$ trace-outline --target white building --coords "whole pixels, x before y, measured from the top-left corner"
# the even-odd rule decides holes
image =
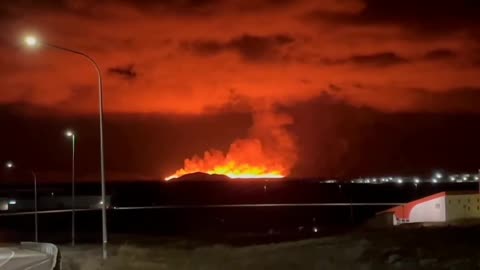
[[[452,192],[441,192],[398,206],[386,210],[377,214],[381,215],[386,214],[391,214],[393,219],[393,225],[408,223],[435,222],[446,222],[464,219],[480,218],[480,194],[476,191]]]

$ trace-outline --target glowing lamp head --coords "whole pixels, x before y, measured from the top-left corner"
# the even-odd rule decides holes
[[[65,131],[65,136],[68,137],[73,137],[75,135],[73,131],[72,130],[69,130]]]
[[[5,163],[5,167],[9,169],[13,168],[14,167],[14,163],[10,161],[9,161]]]
[[[24,39],[25,44],[30,47],[34,47],[38,45],[39,42],[38,41],[36,37],[32,36],[26,36]]]

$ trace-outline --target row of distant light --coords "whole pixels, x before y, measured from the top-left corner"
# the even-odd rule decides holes
[[[371,184],[388,183],[390,182],[395,183],[412,182],[416,184],[422,182],[430,182],[435,183],[442,182],[444,176],[440,173],[436,173],[432,178],[427,179],[424,181],[418,177],[392,177],[370,178],[363,178],[351,180],[351,183],[364,183]],[[458,174],[456,175],[450,175],[448,178],[450,182],[458,182],[479,181],[479,175],[462,174]]]

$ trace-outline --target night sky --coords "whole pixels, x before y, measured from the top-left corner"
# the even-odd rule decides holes
[[[289,176],[350,177],[369,175],[428,174],[433,170],[474,171],[479,167],[480,131],[480,2],[476,0],[247,0],[146,0],[142,1],[126,0],[18,0],[2,2],[0,8],[0,126],[0,161],[13,160],[24,168],[35,168],[44,181],[69,180],[70,141],[62,135],[65,128],[73,128],[78,134],[78,174],[81,179],[97,180],[99,175],[96,74],[88,62],[77,56],[46,48],[24,48],[22,41],[24,34],[34,34],[46,42],[80,50],[94,57],[101,67],[105,79],[106,151],[107,180],[161,179],[183,166],[184,159],[213,148],[228,152],[230,144],[240,138],[257,139],[263,144],[262,153],[248,155],[287,164]]]

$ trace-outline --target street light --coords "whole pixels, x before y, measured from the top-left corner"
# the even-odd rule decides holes
[[[36,37],[32,36],[27,36],[24,38],[24,42],[27,43],[25,44],[31,47],[39,45],[38,44],[38,39],[37,41]]]
[[[99,116],[100,158],[101,182],[101,195],[102,201],[105,201],[105,181],[104,158],[103,119],[103,83],[102,78],[101,71],[98,65],[93,58],[86,54],[82,52],[52,44],[42,42],[33,36],[26,36],[24,40],[25,44],[29,47],[33,48],[34,47],[44,46],[55,49],[71,53],[82,56],[90,62],[94,67],[97,73],[98,81],[99,109]],[[102,204],[102,244],[103,258],[106,259],[107,257],[107,229],[106,204]]]
[[[35,221],[34,224],[35,242],[38,242],[38,222],[37,203],[37,178],[36,174],[32,169],[31,173],[33,178],[34,190],[34,217]],[[8,169],[12,169],[16,166],[15,165],[12,161],[8,161],[7,163],[6,161],[5,167]],[[16,202],[12,204],[16,204]]]
[[[65,136],[66,136],[72,140],[72,192],[72,219],[71,223],[72,227],[71,230],[72,242],[72,246],[76,245],[75,244],[75,137],[76,139],[75,133],[71,130],[66,130],[65,132]]]

